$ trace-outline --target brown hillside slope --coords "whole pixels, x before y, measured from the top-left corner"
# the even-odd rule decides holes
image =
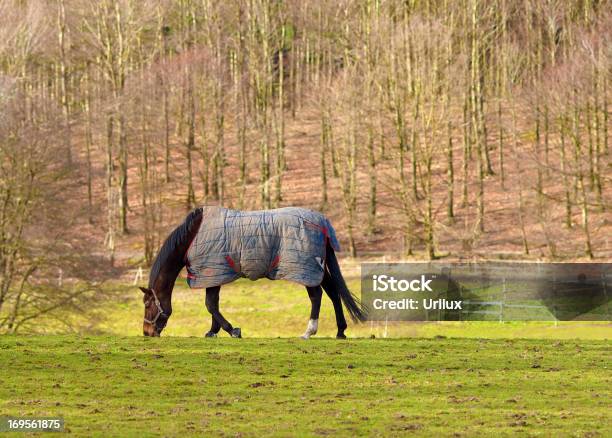
[[[215,204],[244,209],[297,205],[325,211],[334,225],[344,247],[364,256],[543,259],[612,260],[612,153],[609,146],[612,12],[608,1],[543,2],[510,0],[314,2],[162,2],[110,0],[106,2],[66,1],[63,15],[55,3],[7,2],[0,5],[0,99],[16,99],[15,123],[49,124],[45,136],[73,167],[69,189],[62,188],[53,212],[71,241],[79,241],[89,252],[109,259],[113,250],[117,267],[146,266],[163,240],[193,206]],[[49,229],[43,212],[29,226],[29,235],[45,236]],[[2,135],[2,164],[11,163],[12,134]],[[92,182],[92,205],[88,206],[87,179]],[[280,177],[282,200],[275,202],[275,192]],[[451,187],[454,215],[448,213]],[[128,231],[121,230],[123,211]],[[324,174],[328,199],[324,206]],[[222,200],[214,194],[223,185]]]

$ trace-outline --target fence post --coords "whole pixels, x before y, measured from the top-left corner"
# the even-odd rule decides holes
[[[505,277],[503,277],[502,282],[502,300],[500,308],[500,316],[499,321],[501,324],[504,320],[504,309],[506,297],[506,281]]]
[[[143,278],[143,272],[142,267],[138,267],[137,271],[136,271],[133,283],[134,286],[137,285],[138,281],[141,281]]]

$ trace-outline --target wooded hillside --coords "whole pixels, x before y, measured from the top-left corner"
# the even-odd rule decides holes
[[[0,306],[52,280],[61,286],[63,279],[109,277],[108,266],[148,266],[165,236],[192,207],[209,203],[250,210],[296,204],[322,210],[331,218],[346,249],[353,255],[372,251],[417,256],[587,258],[610,259],[612,180],[609,139],[612,8],[609,1],[583,0],[439,0],[287,1],[137,0],[3,0],[0,5]]]

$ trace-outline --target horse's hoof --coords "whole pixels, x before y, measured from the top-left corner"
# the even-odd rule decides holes
[[[303,339],[308,339],[312,336],[316,334],[318,329],[318,319],[310,319],[306,330],[304,334],[300,337]]]
[[[211,331],[207,332],[204,336],[207,338],[215,338],[217,337],[217,333],[215,333]]]
[[[336,338],[339,339],[347,339],[346,335],[342,334],[344,333],[341,333],[337,334]]]
[[[232,338],[242,338],[241,333],[241,329],[236,327],[232,329],[231,333],[230,333]]]

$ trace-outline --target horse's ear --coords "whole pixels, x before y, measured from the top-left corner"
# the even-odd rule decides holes
[[[140,290],[145,294],[151,293],[150,289],[142,287],[140,287]]]

